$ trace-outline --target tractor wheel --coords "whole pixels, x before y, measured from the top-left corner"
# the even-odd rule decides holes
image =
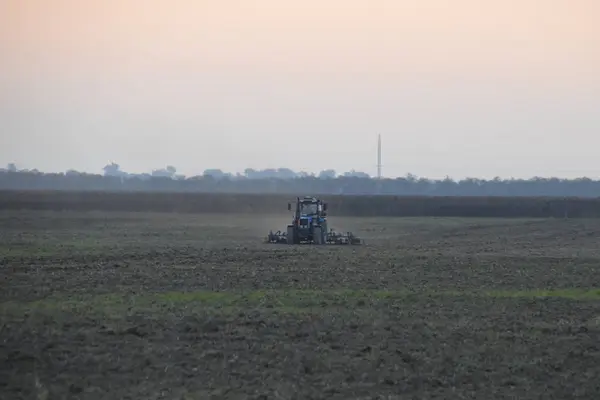
[[[294,227],[290,225],[290,226],[287,227],[287,232],[286,236],[287,244],[290,245],[295,244],[295,238],[294,231]]]
[[[314,227],[313,234],[313,238],[314,244],[319,245],[323,244],[323,235],[322,228],[320,227]]]

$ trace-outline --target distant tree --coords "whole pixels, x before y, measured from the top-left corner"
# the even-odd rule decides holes
[[[356,171],[354,169],[352,170],[343,174],[344,177],[363,178],[370,178],[370,175],[364,172]]]
[[[298,176],[298,174],[288,168],[278,168],[277,171],[275,178],[276,177],[280,179],[292,179]]]
[[[246,178],[251,179],[257,179],[256,172],[253,168],[247,168],[244,170],[244,174]]]
[[[336,176],[336,171],[332,169],[328,169],[320,172],[318,176],[320,180],[321,179],[334,179]]]
[[[226,174],[220,169],[207,169],[203,172],[203,176],[208,176],[212,177],[216,179],[222,179],[226,177]]]
[[[104,167],[103,168],[105,176],[109,176],[120,177],[128,175],[124,172],[120,170],[120,165],[116,163],[112,162]]]
[[[70,169],[66,171],[65,175],[70,176],[78,176],[85,175],[73,169]]]
[[[152,172],[152,176],[155,177],[169,178],[174,179],[176,174],[176,168],[170,165],[165,168],[153,170]]]

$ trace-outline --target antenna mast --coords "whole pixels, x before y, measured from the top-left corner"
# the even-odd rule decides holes
[[[381,170],[382,166],[381,161],[381,136],[379,133],[378,137],[378,141],[377,158],[377,179],[381,179]]]

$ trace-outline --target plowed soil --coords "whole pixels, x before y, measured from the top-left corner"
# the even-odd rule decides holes
[[[454,219],[450,218],[354,219],[329,218],[334,228],[353,231],[367,241],[364,246],[292,246],[263,244],[268,229],[283,229],[287,218],[240,215],[187,215],[103,212],[0,212],[0,399],[309,399],[600,398],[600,220]]]

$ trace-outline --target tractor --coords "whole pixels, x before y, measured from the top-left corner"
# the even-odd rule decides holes
[[[297,197],[293,219],[285,232],[279,231],[276,232],[270,231],[267,237],[267,243],[298,244],[314,244],[318,245],[329,244],[346,244],[357,245],[362,244],[362,240],[350,232],[343,234],[334,232],[332,229],[328,231],[327,217],[327,204],[316,198],[309,196],[302,197],[304,198]],[[288,202],[288,211],[292,211],[292,204]]]

